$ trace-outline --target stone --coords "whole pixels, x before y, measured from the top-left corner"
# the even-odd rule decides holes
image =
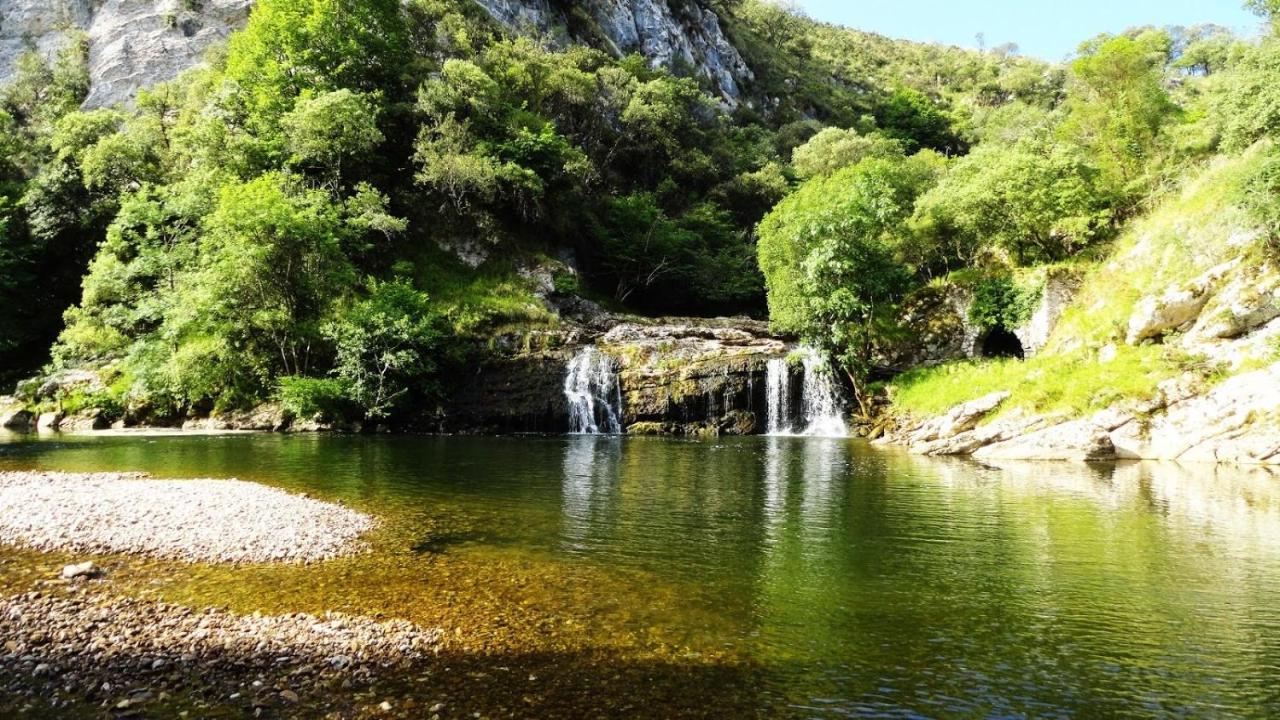
[[[1116,458],[1116,450],[1109,433],[1087,420],[1078,420],[1059,424],[983,447],[972,453],[976,460],[1042,460],[1087,461],[1109,460]]]
[[[34,415],[23,406],[14,402],[10,398],[6,403],[0,398],[0,428],[11,430],[26,430],[30,428],[34,419]]]
[[[979,422],[987,417],[1012,395],[1006,391],[999,391],[954,407],[946,414],[926,422],[908,434],[907,439],[909,445],[921,445],[943,439],[954,437],[975,428]]]
[[[47,412],[39,415],[36,426],[39,431],[54,431],[58,430],[63,417],[61,413],[57,412]]]
[[[725,104],[732,106],[740,103],[743,83],[753,79],[754,75],[722,29],[718,15],[702,2],[672,3],[662,0],[587,0],[576,5],[594,21],[598,33],[593,37],[566,38],[560,30],[560,44],[567,40],[603,43],[603,49],[619,57],[634,53],[644,56],[652,67],[673,69],[679,66],[691,68],[717,90]],[[556,31],[569,25],[560,4],[547,0],[476,0],[489,14],[512,30],[556,38]]]
[[[68,28],[85,31],[89,46],[90,93],[85,107],[94,108],[129,102],[138,89],[171,79],[201,61],[207,49],[226,38],[232,30],[241,26],[247,18],[252,0],[204,0],[194,3],[165,0],[63,0],[55,4],[42,0],[0,0],[0,80],[7,79],[19,57],[31,45],[45,57],[54,57],[69,41]]]
[[[1171,288],[1158,297],[1147,297],[1140,301],[1128,322],[1126,342],[1132,346],[1147,340],[1160,338],[1174,330],[1189,330],[1199,317],[1223,278],[1239,265],[1239,260],[1233,260],[1211,269],[1185,286]]]
[[[1135,459],[1178,460],[1188,462],[1223,461],[1252,463],[1269,460],[1277,454],[1269,450],[1272,444],[1280,446],[1280,425],[1273,419],[1280,408],[1280,362],[1264,369],[1235,376],[1200,394],[1189,394],[1170,389],[1169,401],[1143,421],[1130,423],[1112,431],[1111,436],[1119,457]]]
[[[1047,345],[1053,332],[1062,316],[1078,293],[1083,281],[1083,275],[1077,270],[1069,268],[1059,268],[1049,272],[1045,278],[1040,300],[1035,309],[1025,323],[1012,331],[1021,343],[1025,357],[1031,357],[1040,353]]]
[[[1234,339],[1252,331],[1280,317],[1280,273],[1269,264],[1259,266],[1252,266],[1240,273],[1228,283],[1214,296],[1189,334],[1190,339],[1195,342]]]
[[[138,89],[171,79],[202,61],[206,51],[246,22],[253,0],[202,0],[193,3],[174,0],[63,0],[55,4],[42,0],[0,0],[0,82],[8,79],[21,55],[30,47],[50,58],[71,41],[66,29],[81,29],[88,37],[91,89],[85,107],[94,108],[130,102]],[[743,85],[755,76],[726,35],[715,12],[699,2],[674,4],[663,0],[591,0],[579,4],[600,31],[572,39],[562,29],[571,25],[559,4],[548,0],[476,0],[490,15],[510,29],[550,38],[562,45],[570,41],[595,43],[619,57],[633,53],[643,54],[654,68],[693,68],[731,107],[740,103]]]
[[[69,580],[79,578],[94,578],[100,576],[102,573],[101,569],[91,561],[87,561],[82,563],[68,565],[63,568],[61,572],[61,578]]]

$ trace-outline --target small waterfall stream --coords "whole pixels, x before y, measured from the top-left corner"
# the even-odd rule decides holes
[[[818,352],[802,346],[796,351],[801,355],[802,379],[799,408],[796,408],[792,396],[791,364],[787,358],[771,359],[767,366],[767,418],[766,431],[768,435],[781,436],[794,435],[818,437],[847,437],[848,429],[844,419],[844,404],[835,378]]]
[[[569,407],[571,432],[575,434],[621,434],[622,399],[616,368],[612,359],[594,347],[587,347],[578,353],[569,364],[564,384],[564,392]]]

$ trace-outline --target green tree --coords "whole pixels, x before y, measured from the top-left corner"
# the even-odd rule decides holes
[[[759,261],[766,280],[772,324],[782,332],[797,334],[834,356],[850,379],[862,410],[869,411],[866,381],[871,371],[875,343],[889,334],[895,305],[909,287],[910,272],[899,256],[901,237],[898,233],[910,213],[916,197],[934,181],[938,165],[927,155],[904,161],[870,159],[826,177],[811,180],[775,208],[759,227]]]
[[[1163,86],[1162,76],[1163,53],[1152,42],[1121,36],[1101,39],[1083,47],[1084,54],[1071,65],[1066,121],[1060,127],[1061,136],[1081,147],[1103,173],[1104,180],[1121,197],[1131,202],[1141,190],[1147,172],[1158,158],[1161,132],[1176,109]]]
[[[284,116],[282,123],[292,164],[317,171],[333,185],[337,185],[342,177],[344,163],[349,163],[374,150],[386,138],[377,126],[378,109],[376,103],[363,94],[345,88],[319,95],[304,91],[293,109]]]
[[[386,282],[371,281],[366,297],[339,314],[339,318],[326,324],[323,331],[336,349],[335,377],[343,381],[352,400],[359,404],[370,419],[383,419],[389,417],[400,402],[412,392],[422,390],[437,367],[433,356],[440,339],[437,316],[427,296],[413,288],[409,281],[398,279]]]
[[[928,272],[944,271],[971,264],[985,253],[1003,254],[1013,265],[1061,260],[1080,250],[1110,227],[1109,197],[1099,187],[1098,174],[1067,149],[1057,145],[1026,141],[1013,146],[984,146],[956,162],[943,180],[919,199],[911,224],[917,235],[913,244],[913,261]]]
[[[877,134],[863,135],[852,129],[826,128],[814,136],[803,145],[794,150],[792,163],[800,177],[806,179],[818,176],[827,176],[839,170],[856,164],[867,158],[900,158],[904,155],[902,142]]]

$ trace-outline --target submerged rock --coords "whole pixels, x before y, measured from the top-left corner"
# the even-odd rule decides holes
[[[102,573],[101,569],[91,561],[87,561],[82,563],[68,565],[63,568],[61,572],[61,578],[69,580],[79,578],[94,578],[100,576]]]

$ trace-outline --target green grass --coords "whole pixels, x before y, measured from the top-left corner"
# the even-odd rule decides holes
[[[1236,186],[1260,161],[1261,153],[1254,150],[1239,157],[1215,160],[1179,192],[1168,197],[1149,214],[1134,221],[1115,242],[1109,254],[1087,270],[1081,291],[1062,317],[1044,353],[1029,360],[966,361],[910,372],[895,379],[888,387],[897,410],[919,417],[940,414],[959,404],[999,390],[1013,393],[1002,412],[1015,409],[1080,416],[1123,400],[1150,397],[1160,382],[1192,369],[1210,383],[1221,378],[1219,372],[1179,353],[1173,346],[1130,347],[1124,344],[1128,321],[1142,297],[1161,294],[1169,287],[1181,285],[1232,257],[1253,253],[1256,249],[1232,244],[1254,225],[1233,200]],[[1117,347],[1115,359],[1107,363],[1098,362],[1099,351],[1109,344]],[[963,274],[948,281],[973,282],[974,278]]]
[[[501,328],[555,327],[559,320],[534,293],[533,281],[519,275],[512,260],[494,259],[475,269],[468,267],[442,251],[432,251],[423,254],[415,265],[415,282],[430,298],[448,320],[456,334],[475,336],[491,334]]]
[[[1077,416],[1101,409],[1123,400],[1150,397],[1160,382],[1181,372],[1181,366],[1168,358],[1160,346],[1120,347],[1114,360],[1101,364],[1092,353],[1046,355],[1024,361],[1014,359],[957,363],[910,372],[894,380],[890,390],[896,409],[918,417],[941,414],[958,404],[998,391],[1013,393],[1003,410],[1023,409],[1038,413],[1064,413]]]

